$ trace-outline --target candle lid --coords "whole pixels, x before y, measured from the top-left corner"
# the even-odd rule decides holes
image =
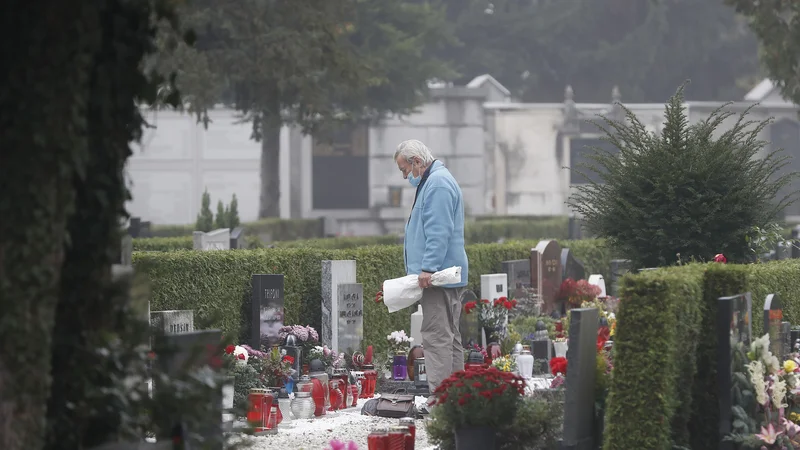
[[[250,389],[250,391],[251,394],[267,394],[269,391],[267,389],[259,388],[254,388]]]
[[[311,392],[309,391],[300,391],[296,393],[295,394],[296,398],[310,398],[311,396]]]
[[[370,435],[371,434],[387,434],[388,432],[388,428],[384,426],[376,426],[371,429]]]
[[[399,425],[403,426],[414,425],[414,419],[409,417],[399,418]]]
[[[397,425],[389,428],[389,431],[393,433],[397,433],[399,432],[404,433],[409,432],[409,430],[408,426],[401,425]]]

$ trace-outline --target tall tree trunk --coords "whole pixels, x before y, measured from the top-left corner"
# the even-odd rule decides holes
[[[267,118],[262,123],[261,157],[260,178],[260,189],[259,218],[274,217],[280,217],[280,139],[281,123]]]
[[[103,41],[93,60],[87,113],[89,158],[85,176],[75,178],[76,209],[67,226],[71,239],[66,252],[62,273],[53,342],[52,370],[55,375],[47,413],[48,423],[46,449],[68,450],[94,447],[118,437],[124,414],[128,413],[126,400],[116,395],[98,395],[98,392],[120,392],[123,387],[114,385],[119,382],[121,368],[115,367],[112,358],[100,358],[96,349],[109,347],[107,340],[124,328],[124,320],[133,319],[119,314],[127,306],[118,304],[123,298],[111,296],[111,266],[119,254],[121,231],[120,220],[125,215],[124,204],[128,196],[124,181],[124,163],[131,154],[129,143],[139,134],[140,116],[134,101],[141,87],[140,63],[144,55],[140,31],[147,28],[150,19],[148,5],[116,0],[105,2],[101,22]],[[120,48],[126,48],[125,58],[120,57]]]
[[[10,0],[4,3],[4,13],[0,22],[0,52],[3,69],[0,73],[0,194],[0,306],[0,447],[4,450],[38,450],[43,446],[46,407],[51,381],[51,341],[66,235],[66,224],[74,204],[73,177],[85,171],[85,101],[92,53],[97,41],[93,31],[98,25],[95,12],[98,1],[72,3],[59,0],[42,0],[34,3]]]

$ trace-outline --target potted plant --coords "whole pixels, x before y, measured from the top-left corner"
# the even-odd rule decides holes
[[[483,299],[479,301],[472,301],[465,304],[464,310],[467,314],[471,314],[477,308],[479,316],[479,321],[485,332],[488,342],[501,342],[505,336],[509,311],[517,305],[517,300],[510,300],[506,297],[501,297],[493,301]]]
[[[389,344],[388,355],[388,361],[391,361],[392,373],[393,380],[405,380],[407,376],[407,355],[410,346],[414,339],[406,335],[403,329],[398,331],[394,331],[387,336],[387,340]]]
[[[434,392],[434,404],[437,410],[437,420],[442,420],[454,431],[456,450],[493,450],[496,446],[496,431],[512,422],[523,397],[525,389],[525,381],[517,375],[491,367],[456,372],[441,383]]]

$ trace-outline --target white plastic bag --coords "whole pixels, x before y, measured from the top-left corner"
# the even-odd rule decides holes
[[[418,275],[409,275],[399,278],[385,281],[383,285],[383,301],[390,313],[398,311],[411,306],[422,298],[423,291],[418,284]],[[455,266],[437,272],[431,275],[431,283],[435,286],[439,286],[457,283],[461,282],[461,267]]]

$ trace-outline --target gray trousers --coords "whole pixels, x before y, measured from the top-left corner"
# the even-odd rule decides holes
[[[453,373],[464,369],[464,359],[459,324],[462,307],[461,300],[466,288],[453,288],[431,287],[423,290],[421,302],[423,317],[421,328],[428,384],[431,394],[441,383],[445,379]]]

